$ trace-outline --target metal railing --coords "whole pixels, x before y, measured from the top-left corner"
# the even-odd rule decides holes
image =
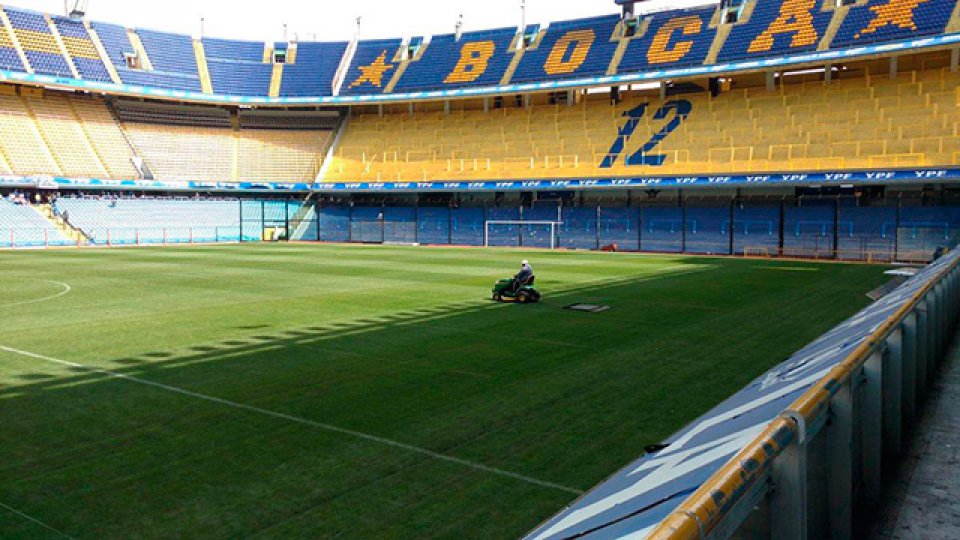
[[[904,302],[894,294],[888,303],[893,311],[829,373],[770,422],[765,430],[717,471],[653,530],[647,538],[662,540],[720,539],[738,536],[784,540],[811,538],[852,538],[857,518],[880,503],[883,471],[901,450],[904,429],[916,414],[918,401],[924,394],[949,341],[958,317],[957,305],[960,300],[960,257],[954,253],[928,267],[928,278],[906,286]]]

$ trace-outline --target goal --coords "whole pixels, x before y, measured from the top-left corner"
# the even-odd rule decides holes
[[[489,247],[495,246],[506,247],[539,247],[557,249],[560,227],[564,225],[562,221],[510,220],[486,220],[484,230],[484,246]]]

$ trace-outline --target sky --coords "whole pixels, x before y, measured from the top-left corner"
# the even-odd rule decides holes
[[[356,17],[362,17],[362,39],[434,35],[453,32],[460,13],[464,18],[463,30],[468,31],[519,25],[521,20],[520,0],[312,0],[269,0],[265,1],[232,0],[89,0],[86,11],[90,20],[116,23],[129,27],[168,31],[197,36],[200,32],[200,19],[204,17],[204,36],[263,41],[282,41],[284,37],[283,25],[288,24],[288,39],[331,41],[352,39],[356,32]],[[612,0],[526,0],[528,24],[617,13],[621,10]],[[7,5],[55,14],[65,13],[64,0],[8,0]],[[720,0],[651,0],[644,9],[670,9],[712,3]]]

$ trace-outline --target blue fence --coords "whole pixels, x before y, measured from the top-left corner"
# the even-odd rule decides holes
[[[428,207],[360,207],[334,206],[318,208],[313,225],[317,229],[302,238],[333,242],[390,243],[508,247],[560,248],[593,250],[615,245],[617,250],[718,255],[785,256],[881,261],[927,261],[938,247],[946,245],[960,233],[960,206],[890,206],[868,207],[853,206],[833,200],[818,200],[797,205],[755,202],[672,205],[661,204],[624,207],[591,206],[560,208],[556,206],[464,208]]]

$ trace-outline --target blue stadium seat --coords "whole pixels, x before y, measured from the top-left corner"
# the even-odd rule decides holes
[[[518,224],[489,224],[487,231],[487,241],[489,246],[510,247],[515,247],[520,245],[521,228]],[[520,219],[520,212],[518,207],[510,207],[508,208],[488,208],[486,211],[486,219],[489,221],[516,221]]]
[[[346,242],[350,241],[350,233],[351,209],[348,207],[334,207],[322,206],[319,210],[318,214],[319,226],[319,240],[329,242]]]
[[[559,232],[559,245],[564,248],[577,249],[595,249],[599,248],[598,213],[596,208],[584,208],[574,207],[572,208],[564,208],[562,212],[562,225]]]
[[[44,16],[38,13],[5,8],[12,27],[17,34],[24,53],[36,73],[72,78],[73,75],[65,58],[60,52]]]
[[[95,47],[84,24],[77,20],[59,16],[54,16],[53,21],[64,41],[67,48],[71,53],[73,62],[80,76],[85,80],[108,82],[113,82],[102,60],[96,52]],[[77,44],[71,47],[71,41]]]
[[[396,86],[395,92],[455,88],[470,86],[491,86],[499,84],[513,56],[509,48],[517,33],[517,29],[512,27],[463,34],[459,40],[452,34],[435,36],[425,50],[423,56],[417,61],[410,63]]]
[[[118,25],[102,23],[91,24],[99,37],[122,82],[126,84],[176,90],[200,92],[201,88],[195,56],[189,36],[146,31],[138,32],[148,56],[153,64],[154,71],[127,69],[126,55],[134,54],[134,49],[128,37],[126,29]],[[186,59],[172,58],[178,55],[189,55]],[[166,45],[171,45],[172,49],[165,50]],[[155,60],[153,50],[157,50],[157,57]],[[174,71],[163,71],[165,69],[174,69]]]
[[[942,33],[945,29],[956,4],[956,0],[925,0],[917,2],[912,11],[897,13],[887,8],[891,4],[891,0],[869,0],[865,5],[852,6],[833,40],[831,48],[849,47],[865,43],[896,40]]]
[[[451,229],[451,243],[455,245],[472,246],[480,246],[484,245],[484,225],[486,217],[486,213],[484,208],[455,208],[450,210],[451,221],[450,225]]]
[[[617,41],[611,41],[620,18],[619,14],[592,18],[559,22],[551,24],[538,47],[526,50],[511,81],[515,83],[605,75],[617,46]]]
[[[259,241],[263,235],[262,221],[244,214],[242,228],[240,206],[236,200],[170,199],[131,199],[105,200],[98,198],[60,198],[55,205],[62,212],[68,212],[71,224],[83,230],[96,245],[118,245],[141,244],[234,242],[239,241]],[[244,207],[249,213],[260,206],[258,202]],[[280,200],[279,205],[286,204]]]
[[[269,92],[272,73],[272,63],[263,63],[264,44],[260,42],[239,41],[209,38],[202,38],[203,45],[214,94],[249,96],[266,96]]]
[[[771,56],[779,56],[815,50],[828,27],[833,11],[821,11],[822,0],[759,0],[748,21],[735,24],[718,57],[718,61],[724,61]]]
[[[392,61],[403,42],[399,39],[386,39],[382,40],[371,40],[359,42],[346,74],[339,95],[365,95],[382,93],[397,69],[397,64]],[[371,65],[376,69],[371,72]]]
[[[686,215],[687,224],[685,250],[688,253],[719,255],[730,255],[730,208],[727,203],[722,206],[703,207],[687,206]]]
[[[802,202],[800,206],[789,206],[785,208],[783,240],[784,246],[784,255],[806,257],[832,257],[835,249],[834,238],[834,228],[839,226],[837,222],[835,201],[814,201],[810,202]]]
[[[716,30],[709,26],[716,9],[715,7],[663,12],[651,15],[649,25],[643,36],[630,42],[618,68],[618,73],[628,73],[651,69],[699,65],[703,63],[716,35]],[[654,50],[650,49],[656,37],[660,46]]]
[[[683,248],[684,230],[684,214],[682,209],[675,206],[664,207],[654,206],[644,206],[641,215],[641,222],[642,228],[640,236],[642,250],[656,252],[681,252]]]
[[[347,42],[300,42],[297,47],[295,63],[284,66],[280,95],[288,97],[303,96],[327,96],[332,95],[332,84],[347,47]]]
[[[48,221],[29,206],[15,204],[4,198],[0,198],[0,248],[20,247],[64,246],[73,244],[70,240],[65,237]]]
[[[451,228],[450,223],[451,211],[447,208],[439,208],[423,207],[418,209],[418,240],[421,244],[444,245],[451,243]]]
[[[413,207],[388,207],[383,210],[383,232],[384,242],[387,242],[411,244],[417,242],[417,209]]]
[[[734,208],[734,224],[733,228],[734,254],[743,255],[774,255],[778,253],[780,233],[780,206],[768,205],[760,203],[743,203]]]

